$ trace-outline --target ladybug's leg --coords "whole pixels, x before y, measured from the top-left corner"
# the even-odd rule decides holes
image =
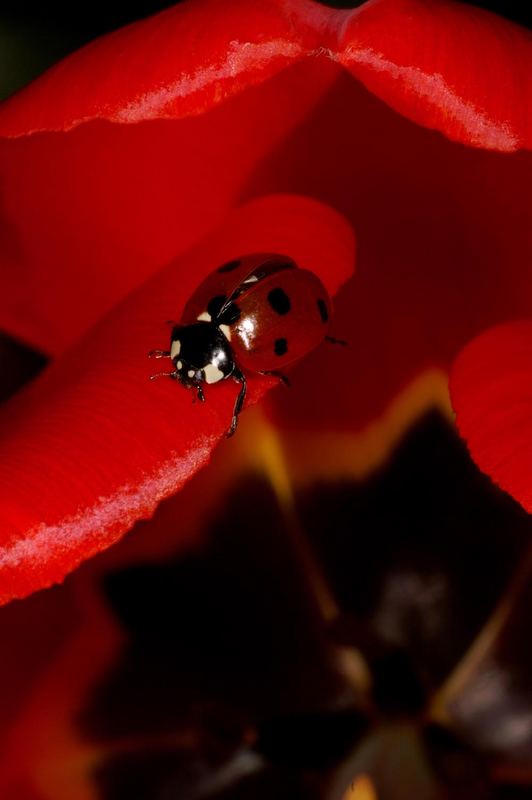
[[[325,341],[326,341],[333,344],[344,346],[348,346],[348,342],[344,340],[339,339],[329,336],[325,336]]]
[[[153,380],[162,377],[169,377],[175,379],[177,379],[178,375],[177,369],[176,371],[170,372],[163,372],[155,374],[150,376],[150,380]]]
[[[259,373],[262,375],[274,376],[280,380],[285,386],[290,387],[291,383],[287,376],[275,370],[267,370]]]
[[[152,350],[148,353],[148,357],[157,359],[170,357],[170,351],[160,350]]]
[[[229,438],[234,434],[238,423],[238,418],[243,406],[247,389],[247,384],[246,379],[243,373],[235,370],[233,374],[234,379],[241,384],[241,387],[234,406],[233,415],[230,428],[225,435]]]

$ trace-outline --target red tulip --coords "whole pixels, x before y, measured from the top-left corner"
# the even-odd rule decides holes
[[[2,410],[0,598],[4,602],[58,581],[83,560],[117,540],[136,520],[151,516],[160,500],[177,491],[208,459],[227,427],[234,387],[213,387],[204,406],[191,406],[189,394],[172,383],[150,384],[146,351],[166,345],[165,319],[176,318],[193,288],[216,265],[248,251],[273,250],[286,253],[318,273],[333,294],[347,280],[353,265],[353,230],[359,245],[358,277],[339,293],[333,332],[349,341],[349,350],[320,349],[296,369],[293,392],[278,393],[273,411],[279,429],[288,429],[307,464],[313,458],[307,431],[334,449],[340,441],[376,460],[374,430],[393,437],[413,406],[444,395],[444,373],[465,342],[488,324],[530,312],[528,259],[531,249],[528,154],[532,133],[529,111],[531,38],[528,32],[487,13],[445,0],[377,0],[352,11],[337,11],[306,0],[220,3],[216,0],[194,0],[100,39],[59,64],[0,109],[3,232],[0,319],[5,330],[57,358],[43,376]],[[255,402],[273,382],[255,380],[250,395]]]

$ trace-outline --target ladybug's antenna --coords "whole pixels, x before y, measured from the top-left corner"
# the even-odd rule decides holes
[[[325,340],[332,344],[344,346],[348,346],[348,342],[344,340],[335,338],[330,336],[325,336]]]

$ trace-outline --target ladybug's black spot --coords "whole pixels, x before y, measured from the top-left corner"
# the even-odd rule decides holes
[[[274,347],[274,351],[276,356],[282,356],[286,354],[288,350],[288,343],[286,338],[280,338],[275,340]]]
[[[323,323],[327,322],[329,318],[328,308],[326,302],[321,298],[317,300],[318,310]]]
[[[275,288],[270,291],[267,298],[270,305],[275,312],[280,315],[285,315],[291,310],[291,302],[289,297],[282,288]]]
[[[238,268],[241,265],[242,261],[237,259],[229,262],[218,268],[218,272],[223,273],[230,272]]]
[[[211,317],[212,320],[215,320],[218,316],[223,306],[227,299],[226,295],[219,295],[212,298],[209,302],[207,306],[207,311]]]

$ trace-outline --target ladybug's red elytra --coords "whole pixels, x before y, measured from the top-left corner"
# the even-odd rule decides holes
[[[231,377],[241,385],[235,402],[231,424],[227,436],[235,432],[246,394],[246,373],[274,375],[288,385],[288,379],[280,370],[310,352],[325,339],[337,341],[326,335],[332,307],[328,293],[321,281],[313,272],[301,268],[289,257],[277,254],[252,254],[228,262],[209,275],[198,287],[185,305],[180,322],[172,330],[169,350],[153,350],[149,355],[156,358],[171,358],[175,370],[151,376],[153,378],[167,376],[196,391],[199,399],[204,402],[203,384],[213,384]]]

